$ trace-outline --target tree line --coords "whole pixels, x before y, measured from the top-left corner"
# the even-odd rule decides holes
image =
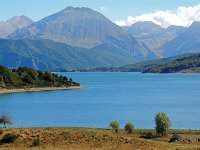
[[[75,86],[79,86],[80,84],[75,82],[70,78],[68,78],[64,76],[56,74],[46,71],[43,72],[43,71],[33,69],[26,67],[19,67],[18,69],[14,69],[10,70],[7,68],[1,65],[0,66],[0,87],[3,88],[21,88],[43,87],[64,87]]]

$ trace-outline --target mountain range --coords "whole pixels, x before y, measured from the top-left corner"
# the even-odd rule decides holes
[[[18,42],[28,39],[30,44],[26,44],[26,49],[23,49],[23,54],[28,52],[29,49],[33,50],[32,45],[38,42],[39,44],[42,47],[36,47],[41,51],[40,54],[43,53],[44,57],[49,57],[47,53],[43,51],[51,47],[45,48],[40,44],[44,42],[45,38],[49,42],[55,52],[54,56],[57,56],[60,50],[58,45],[62,44],[65,48],[64,49],[68,48],[70,46],[73,51],[73,55],[66,55],[62,64],[57,65],[57,68],[62,67],[75,67],[75,68],[95,66],[119,65],[136,62],[138,61],[155,58],[159,58],[157,54],[146,46],[143,42],[137,40],[111,21],[101,14],[91,9],[83,7],[84,8],[78,8],[68,7],[56,13],[38,21],[33,23],[26,27],[18,29],[6,38],[12,41],[7,41],[7,43],[14,43],[19,46]],[[5,45],[13,48],[9,48],[9,51],[17,51],[11,46]],[[71,60],[70,65],[66,65],[67,60]],[[83,54],[81,53],[85,53],[86,57],[78,57]],[[26,64],[22,62],[25,59],[20,59],[21,64]],[[17,54],[22,58],[21,52]],[[6,49],[2,45],[2,49]],[[2,51],[0,55],[3,55]],[[34,56],[37,58],[40,56]]]
[[[66,69],[72,69],[92,67],[111,66],[120,66],[146,60],[172,56],[187,53],[200,52],[199,45],[200,47],[199,33],[200,35],[200,22],[195,22],[189,27],[171,26],[167,28],[164,28],[152,22],[138,22],[129,27],[120,27],[98,12],[86,7],[79,8],[69,7],[35,22],[25,16],[15,17],[5,22],[0,22],[0,37],[5,38],[0,40],[0,63],[9,67],[16,67],[25,65],[39,69],[55,70],[59,68]],[[6,59],[11,53],[12,59],[8,61]]]
[[[166,43],[161,47],[159,49],[160,53],[164,56],[167,57],[181,54],[186,53],[199,53],[200,51],[200,22],[194,22],[186,31],[178,35],[177,37],[170,41]]]
[[[143,42],[150,48],[155,50],[159,48],[164,44],[169,41],[170,41],[176,37],[187,29],[186,27],[176,26],[170,26],[167,28],[166,29],[150,21],[146,21],[142,22],[137,22],[131,26],[130,27],[126,27],[123,29],[127,30],[127,32],[137,39]]]
[[[90,49],[97,47],[101,47],[105,48],[105,46],[114,49],[123,51],[139,60],[152,58],[156,57],[156,54],[139,41],[138,41],[128,34],[121,28],[101,14],[91,9],[83,7],[84,8],[79,8],[67,7],[61,11],[45,18],[39,21],[34,23],[28,27],[24,28],[18,30],[9,37],[12,39],[49,39],[54,41],[63,43],[68,44],[72,46],[86,48]]]

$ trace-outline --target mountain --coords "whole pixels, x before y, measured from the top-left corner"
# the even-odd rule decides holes
[[[118,66],[136,62],[135,58],[121,51],[110,49],[104,45],[100,45],[102,46],[91,49],[73,47],[63,43],[54,42],[50,40],[16,40],[0,39],[0,64],[4,65],[10,68],[14,68],[22,66],[25,66],[37,69],[46,70],[50,70],[71,69],[91,67],[108,66],[113,65]]]
[[[178,26],[170,26],[166,29],[150,21],[146,21],[142,22],[138,22],[134,24],[128,28],[126,27],[124,28],[126,31],[137,39],[138,39],[145,43],[148,47],[155,50],[160,47],[167,42],[175,38],[176,36],[185,31],[186,28]]]
[[[196,53],[200,52],[200,22],[194,22],[186,31],[180,34],[174,39],[173,40],[168,42],[159,49],[160,53],[162,53],[164,57],[177,55],[181,54],[186,53]]]
[[[114,50],[123,52],[128,54],[132,56],[136,59],[141,60],[155,58],[158,56],[152,51],[143,43],[135,39],[120,27],[115,24],[101,14],[91,9],[83,7],[79,8],[68,7],[63,10],[59,12],[45,18],[37,22],[36,22],[29,26],[18,30],[16,32],[9,36],[9,38],[14,39],[49,39],[54,41],[63,43],[68,44],[72,46],[85,48],[89,49],[97,47],[109,48],[107,50]]]
[[[0,38],[4,38],[10,34],[11,34],[18,29],[20,29],[24,27],[26,27],[33,23],[33,21],[27,17],[25,16],[16,16],[12,18],[5,22],[1,21],[0,22]]]
[[[180,58],[170,61],[158,66],[151,67],[143,71],[145,73],[200,73],[200,54],[194,54],[191,56]]]

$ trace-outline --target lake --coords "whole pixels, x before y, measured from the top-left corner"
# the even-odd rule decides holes
[[[166,112],[171,120],[173,128],[200,129],[200,74],[153,74],[131,73],[104,73],[106,72],[86,73],[75,72],[73,73],[58,73],[67,76],[87,87],[84,89],[57,91],[35,92],[20,93],[0,95],[0,111],[8,112],[15,120],[15,123],[11,126],[18,127],[58,126],[108,127],[110,120],[118,120],[122,128],[127,121],[133,121],[137,128],[154,128],[154,117],[156,112]]]

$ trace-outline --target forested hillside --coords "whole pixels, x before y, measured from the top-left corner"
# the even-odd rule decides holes
[[[187,57],[176,59],[176,60],[165,63],[165,64],[154,67],[151,67],[143,71],[145,73],[200,73],[200,54],[195,54],[197,55],[194,55]]]
[[[1,65],[0,66],[0,87],[3,88],[23,88],[42,87],[63,87],[78,86],[81,84],[72,81],[72,79],[68,79],[67,77],[62,76],[48,72],[44,72],[25,67],[21,67],[17,69],[10,70],[7,68]]]

